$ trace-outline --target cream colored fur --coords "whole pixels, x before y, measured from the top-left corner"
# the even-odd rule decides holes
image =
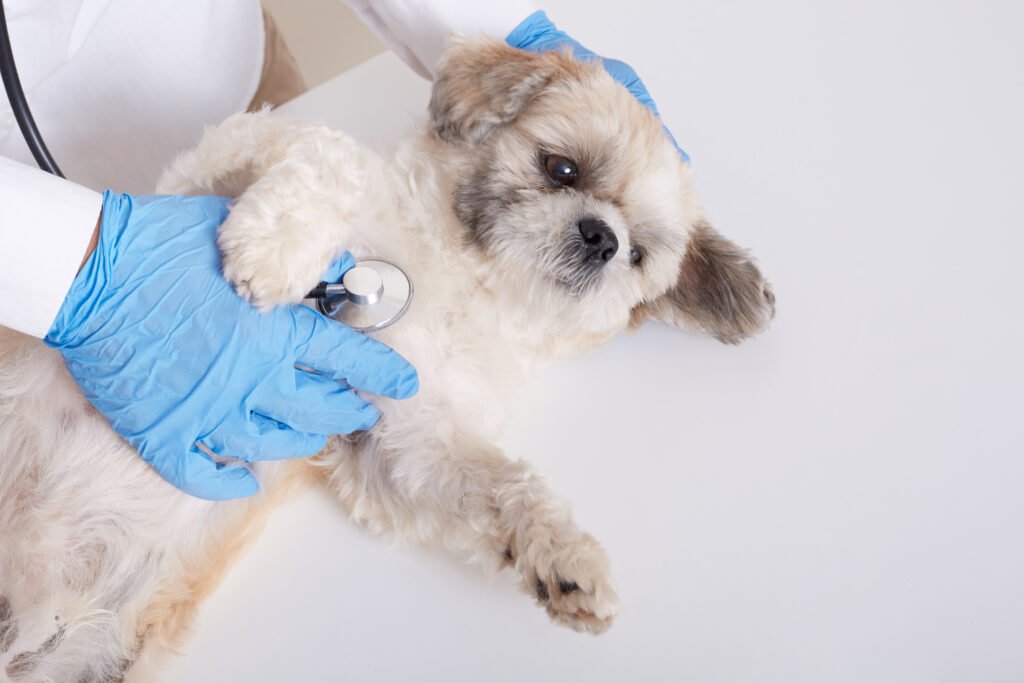
[[[596,539],[577,527],[566,504],[527,463],[507,459],[493,443],[520,379],[551,361],[605,342],[656,301],[669,308],[689,258],[716,265],[715,256],[686,246],[704,219],[691,190],[691,174],[661,133],[660,123],[594,65],[580,65],[563,55],[525,56],[501,45],[469,42],[452,48],[440,70],[430,124],[386,160],[337,131],[260,114],[236,116],[208,132],[197,149],[179,158],[160,183],[160,192],[215,193],[239,197],[219,235],[226,275],[244,296],[263,308],[297,302],[341,251],[386,258],[408,269],[418,292],[403,322],[376,335],[411,360],[420,373],[421,392],[410,401],[375,400],[383,419],[369,433],[332,439],[325,451],[307,462],[267,462],[254,466],[263,490],[252,500],[215,503],[193,499],[166,484],[95,414],[64,369],[59,355],[36,340],[0,331],[0,681],[149,681],[156,663],[184,634],[194,610],[276,502],[314,478],[331,488],[354,518],[372,531],[442,545],[486,568],[509,567],[521,577],[521,586],[560,624],[597,633],[609,627],[619,606],[606,554]],[[774,308],[762,277],[731,278],[726,266],[686,285],[712,293],[691,299],[704,316],[673,310],[673,322],[712,330],[720,319],[734,326],[742,302],[743,336],[764,328]],[[575,223],[581,215],[599,215],[617,235],[620,251],[585,287],[567,283],[578,264],[565,264],[564,240],[577,239]],[[538,167],[538,152],[573,153],[592,174],[578,189],[547,187]],[[641,266],[629,264],[630,245],[645,249]]]

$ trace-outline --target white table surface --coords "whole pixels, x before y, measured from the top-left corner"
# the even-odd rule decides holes
[[[1021,3],[720,1],[601,3],[565,0],[545,5],[550,14],[597,51],[627,58],[645,78],[677,137],[694,159],[704,200],[719,229],[755,251],[776,286],[779,313],[769,334],[736,348],[655,325],[543,376],[503,442],[545,472],[611,554],[625,609],[612,631],[598,639],[557,628],[502,576],[491,582],[443,555],[389,546],[354,527],[324,493],[312,492],[277,512],[266,532],[206,604],[184,657],[168,665],[166,681],[602,681],[901,682],[1024,681],[1024,434],[1024,309],[1020,271],[1024,245],[1024,18]],[[427,86],[386,54],[289,104],[290,114],[327,121],[366,139],[386,143],[425,110]]]

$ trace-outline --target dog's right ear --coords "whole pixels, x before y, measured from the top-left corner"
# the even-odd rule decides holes
[[[494,129],[509,123],[550,83],[568,66],[566,57],[557,53],[536,54],[517,49],[493,40],[470,40],[457,38],[445,52],[437,68],[429,108],[433,126],[438,135],[447,142],[477,143]]]
[[[735,344],[765,329],[775,315],[775,297],[772,289],[748,253],[725,238],[706,223],[700,222],[693,229],[675,286],[655,300],[638,305],[632,312],[631,326],[635,328],[648,319],[656,319],[677,327],[700,330],[709,333],[724,343]]]

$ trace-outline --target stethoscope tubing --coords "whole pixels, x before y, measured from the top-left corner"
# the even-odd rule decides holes
[[[65,177],[50,153],[35,122],[25,96],[15,64],[2,0],[0,0],[0,74],[13,113],[28,147],[40,169],[62,178]]]

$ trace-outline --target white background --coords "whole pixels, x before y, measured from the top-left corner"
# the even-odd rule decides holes
[[[676,137],[693,158],[702,196],[718,229],[754,251],[775,285],[779,312],[770,333],[736,348],[655,325],[557,369],[537,381],[503,441],[508,453],[530,459],[574,505],[581,524],[605,541],[626,606],[613,630],[598,638],[562,630],[513,588],[509,576],[488,580],[443,555],[390,547],[353,527],[326,495],[314,491],[276,513],[267,531],[204,607],[185,657],[169,665],[166,681],[519,681],[988,682],[1024,680],[1024,470],[1021,411],[1024,406],[1024,291],[1019,274],[1024,244],[1024,6],[1018,2],[724,2],[720,0],[593,2],[559,0],[545,4],[550,16],[596,51],[625,59],[645,78]],[[291,113],[327,120],[365,137],[386,140],[424,110],[427,89],[387,54],[291,104]]]

